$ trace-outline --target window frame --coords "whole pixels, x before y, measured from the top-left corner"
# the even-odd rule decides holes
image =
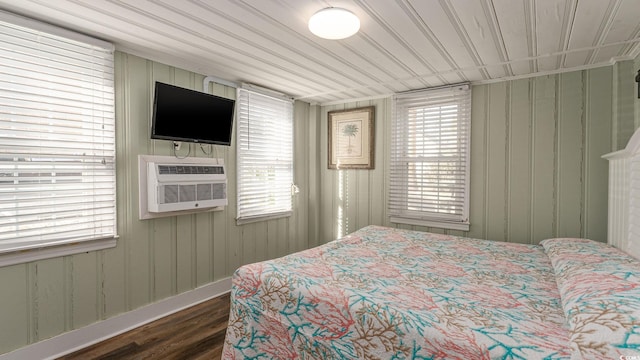
[[[38,235],[34,238],[25,238],[24,241],[14,239],[0,246],[0,267],[56,257],[115,247],[117,240],[117,210],[115,202],[116,197],[115,158],[115,111],[114,78],[112,77],[102,79],[104,86],[110,90],[110,98],[104,98],[107,102],[108,112],[112,114],[108,119],[107,126],[113,126],[113,157],[109,156],[107,163],[112,162],[109,166],[113,171],[107,177],[113,191],[109,196],[113,197],[112,217],[109,216],[114,226],[107,226],[110,230],[106,232],[91,236],[78,238],[74,237],[66,238],[58,238],[55,233]],[[43,38],[57,38],[62,42],[75,44],[80,43],[91,48],[96,49],[110,55],[109,61],[105,63],[113,75],[114,63],[113,53],[115,49],[113,44],[31,19],[0,10],[0,21],[9,25],[27,29],[31,32],[42,34]],[[8,156],[12,156],[12,153],[4,153]],[[32,159],[35,153],[29,153]],[[16,204],[22,200],[15,199]],[[4,88],[10,90],[10,86]],[[41,157],[46,158],[47,154]]]
[[[293,214],[293,195],[295,187],[294,178],[294,101],[291,97],[249,84],[245,84],[237,89],[236,106],[236,136],[237,196],[236,221],[237,225],[288,217]],[[245,104],[245,100],[249,101],[254,99],[262,105],[276,105],[283,106],[283,112],[277,115],[289,115],[287,120],[278,119],[283,122],[278,129],[272,129],[271,138],[277,139],[272,145],[276,146],[289,143],[288,152],[288,158],[283,161],[275,160],[271,163],[275,168],[274,172],[279,177],[286,177],[290,183],[286,185],[280,180],[278,185],[282,187],[274,192],[277,204],[270,209],[264,207],[256,211],[248,211],[247,199],[252,199],[255,194],[251,194],[252,190],[245,190],[245,186],[251,186],[250,180],[243,177],[248,175],[246,171],[253,165],[255,170],[255,164],[248,164],[242,157],[249,154],[250,149],[245,149],[245,138],[250,135],[249,124],[245,124],[246,121],[251,121],[249,113],[245,114],[244,107],[248,107],[248,112],[253,105],[249,103]],[[281,136],[288,131],[290,138],[284,141]],[[277,113],[278,109],[274,107],[269,110]],[[267,152],[275,152],[276,148],[271,148]],[[261,113],[257,117],[263,117],[267,114]],[[256,134],[262,136],[261,141],[265,139],[264,135]]]
[[[471,86],[467,83],[395,94],[392,101],[391,147],[388,193],[388,207],[390,222],[394,223],[468,231],[470,226],[469,217],[470,180],[471,104]],[[443,124],[457,124],[456,151],[453,155],[416,156],[427,159],[423,161],[408,161],[410,144],[410,128],[416,126],[426,126],[425,117],[435,115],[423,115],[420,123],[408,124],[408,109],[420,109],[424,112],[429,111],[441,110],[448,104],[456,109],[456,119]],[[429,161],[438,165],[446,158],[451,162],[457,164],[458,169],[462,168],[462,176],[455,175],[454,187],[458,189],[455,196],[450,194],[450,199],[442,202],[456,203],[460,205],[455,214],[438,212],[442,211],[435,202],[423,201],[418,203],[421,209],[410,210],[409,181],[419,177],[411,177],[408,172],[411,164],[422,165]],[[425,211],[425,204],[432,204],[434,209],[440,209],[433,212]],[[442,182],[447,178],[439,174],[434,174],[437,183]],[[438,117],[438,129],[442,131],[443,117],[441,113]],[[441,140],[437,146],[439,150],[444,146]],[[440,192],[436,192],[433,197],[441,198]],[[452,169],[457,165],[450,165]],[[419,179],[425,174],[421,173]]]

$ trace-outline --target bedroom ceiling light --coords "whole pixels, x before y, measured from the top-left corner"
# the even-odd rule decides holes
[[[349,37],[357,33],[360,27],[360,20],[354,13],[342,8],[329,7],[316,12],[310,19],[308,25],[310,31],[315,35],[324,39],[337,40]]]

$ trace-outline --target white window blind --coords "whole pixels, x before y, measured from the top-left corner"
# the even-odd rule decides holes
[[[470,132],[471,92],[468,84],[456,86],[398,94],[394,97],[394,115],[392,124],[389,201],[389,212],[392,222],[457,229],[468,230],[469,164]]]
[[[248,222],[266,218],[286,216],[290,215],[292,210],[293,154],[293,101],[242,88],[239,88],[237,98],[237,178],[238,184],[237,219],[238,223]]]
[[[68,32],[69,37],[61,36],[65,31],[16,17],[13,22],[8,14],[2,12],[0,19],[0,138],[0,254],[64,244],[83,242],[116,237],[115,190],[115,151],[113,45]]]

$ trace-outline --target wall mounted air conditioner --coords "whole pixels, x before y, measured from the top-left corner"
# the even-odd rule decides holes
[[[147,162],[147,199],[148,211],[152,213],[159,213],[195,209],[204,209],[228,205],[227,194],[227,180],[224,165],[219,164],[187,163],[173,163]]]

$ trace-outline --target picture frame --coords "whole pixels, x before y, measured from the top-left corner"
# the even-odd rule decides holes
[[[328,169],[374,169],[375,127],[374,121],[375,115],[375,106],[369,106],[354,109],[338,110],[328,112]]]

